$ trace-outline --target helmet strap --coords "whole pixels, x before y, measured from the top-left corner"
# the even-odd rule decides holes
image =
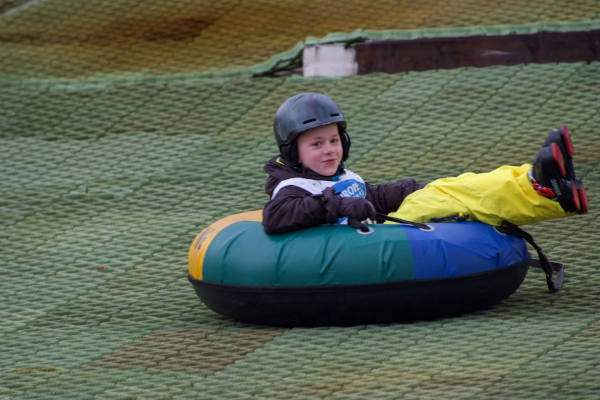
[[[349,136],[347,132],[343,127],[338,124],[338,129],[343,150],[342,163],[340,164],[343,168],[343,162],[347,160],[349,156],[349,150],[351,143],[350,137]]]
[[[296,140],[294,140],[290,143],[283,144],[279,147],[280,151],[280,157],[283,162],[288,166],[299,172],[302,172],[302,167],[299,161]]]

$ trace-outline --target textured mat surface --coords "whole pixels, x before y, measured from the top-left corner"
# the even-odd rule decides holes
[[[21,399],[82,398],[411,398],[595,398],[599,389],[600,334],[597,212],[600,179],[599,130],[600,63],[498,67],[331,79],[271,78],[215,83],[201,81],[169,84],[146,82],[103,88],[46,87],[3,91],[2,131],[0,267],[2,274],[0,397]],[[264,203],[262,163],[275,152],[270,126],[274,109],[287,96],[302,90],[321,90],[337,100],[348,115],[353,144],[350,167],[374,182],[412,176],[423,181],[468,170],[487,170],[500,164],[530,162],[549,128],[565,122],[572,127],[576,150],[576,169],[587,184],[593,211],[589,215],[547,222],[529,227],[552,258],[567,264],[566,287],[558,294],[547,293],[541,272],[532,271],[518,292],[494,309],[454,319],[410,324],[312,329],[274,329],[240,324],[223,319],[202,306],[186,279],[187,249],[196,233],[212,221],[231,213],[260,207]]]
[[[213,78],[157,79],[50,80],[34,83],[14,82],[14,73],[20,77],[78,77],[84,70],[106,72],[93,62],[59,72],[64,59],[56,56],[37,62],[26,51],[22,59],[0,58],[5,84],[0,89],[0,318],[0,399],[353,399],[442,398],[463,399],[596,399],[600,390],[600,258],[597,205],[600,201],[600,63],[553,64],[461,69],[388,75],[380,74],[334,79],[273,78],[229,79],[226,72]],[[566,263],[565,288],[555,295],[547,291],[542,273],[532,269],[520,289],[504,302],[491,309],[456,318],[408,324],[372,325],[346,328],[280,329],[248,325],[226,320],[202,305],[187,280],[187,250],[195,235],[209,223],[228,214],[261,207],[265,201],[263,164],[276,150],[270,126],[277,106],[290,95],[310,89],[332,95],[348,116],[352,145],[349,167],[374,183],[410,176],[423,181],[467,171],[485,171],[502,164],[518,164],[531,161],[549,129],[565,123],[573,130],[576,171],[586,184],[591,205],[590,214],[526,227],[553,260]],[[86,2],[84,9],[70,8],[63,1],[7,2],[28,9],[1,18],[0,25],[21,15],[56,16],[54,28],[68,37],[78,30],[62,29],[64,14],[83,15],[107,2]],[[169,13],[169,1],[148,9],[135,2],[141,13]],[[111,21],[130,8],[109,9],[99,21]],[[439,26],[450,21],[446,11],[435,20],[414,20]],[[507,2],[513,12],[525,19],[522,2]],[[2,53],[22,46],[2,39]],[[136,59],[135,49],[122,53],[125,64]],[[226,12],[215,5],[210,12],[234,15],[233,4]],[[29,50],[64,46],[29,43]],[[586,18],[573,4],[571,18]],[[493,11],[471,22],[486,23]],[[560,1],[535,15],[548,15]],[[343,3],[348,16],[356,3]],[[480,2],[464,2],[474,8]]]
[[[357,30],[375,30],[385,37],[394,33],[385,31],[408,30],[407,36],[462,34],[464,27],[492,26],[494,33],[509,33],[513,31],[580,29],[588,23],[598,27],[600,12],[597,0],[537,2],[513,0],[498,3],[476,0],[431,1],[359,0],[344,1],[326,0],[316,3],[294,0],[260,0],[256,1],[216,0],[161,1],[141,2],[137,0],[96,0],[80,2],[75,7],[71,0],[8,0],[0,17],[0,38],[5,56],[0,58],[0,74],[11,79],[37,79],[65,77],[87,77],[118,73],[159,75],[198,72],[212,74],[234,73],[248,67],[267,62],[276,55],[288,51],[309,37],[321,38],[334,32],[348,33]]]

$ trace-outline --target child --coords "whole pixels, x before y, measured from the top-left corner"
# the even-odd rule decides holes
[[[388,184],[372,185],[343,166],[349,155],[350,138],[346,131],[346,121],[338,105],[327,96],[316,93],[301,93],[290,98],[282,104],[275,115],[274,130],[280,154],[267,162],[264,168],[268,175],[265,189],[270,198],[263,210],[263,222],[266,233],[280,233],[328,223],[346,223],[348,218],[359,220],[377,220],[377,213],[417,222],[431,222],[461,220],[475,220],[499,226],[504,220],[517,225],[588,212],[588,202],[583,184],[575,175],[572,159],[573,149],[569,131],[565,126],[551,131],[533,163],[518,167],[504,166],[488,173],[477,174],[468,173],[452,178],[439,179],[425,186],[410,179]]]

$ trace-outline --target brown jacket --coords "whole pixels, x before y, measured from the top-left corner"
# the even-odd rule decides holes
[[[320,180],[333,180],[333,177],[325,177],[307,169],[300,171],[286,165],[275,156],[265,164],[264,169],[268,176],[264,189],[271,199],[265,205],[263,211],[263,223],[266,233],[281,233],[305,228],[321,224],[335,223],[339,215],[339,206],[341,197],[332,190],[325,190],[322,194],[314,195],[298,186],[284,186],[273,200],[272,196],[274,189],[283,180],[297,177]],[[365,182],[367,192],[366,197],[374,206],[377,212],[386,214],[396,210],[407,195],[423,187],[412,179],[405,179],[394,183],[375,185]],[[342,166],[338,172],[343,172]]]

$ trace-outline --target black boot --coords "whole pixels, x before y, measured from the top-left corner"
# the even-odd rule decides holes
[[[549,145],[553,143],[556,143],[561,151],[564,162],[564,175],[567,179],[572,181],[576,178],[573,163],[573,158],[574,148],[571,137],[570,132],[566,126],[560,126],[560,127],[549,132],[543,146]]]
[[[588,201],[583,183],[575,175],[572,157],[574,150],[569,130],[564,125],[557,129],[550,132],[543,146],[534,160],[530,176],[534,189],[541,195],[558,201],[566,212],[588,213]]]

